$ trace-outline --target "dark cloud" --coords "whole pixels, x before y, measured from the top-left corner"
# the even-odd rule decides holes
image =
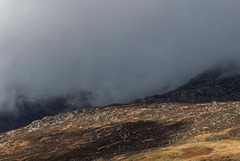
[[[123,0],[119,1],[107,0],[50,0],[38,0],[26,1],[9,0],[0,2],[0,54],[1,58],[0,63],[0,103],[9,100],[2,108],[6,106],[14,106],[13,95],[20,94],[37,97],[66,94],[79,91],[92,91],[95,95],[93,104],[98,105],[107,104],[115,102],[127,102],[133,99],[163,92],[176,87],[187,81],[191,77],[221,61],[228,59],[238,60],[240,56],[240,20],[239,1],[211,0],[194,1],[186,0],[153,0],[149,1],[143,0]]]

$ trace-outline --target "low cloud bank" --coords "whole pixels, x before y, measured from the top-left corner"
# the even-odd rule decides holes
[[[203,1],[175,0],[153,0],[149,1],[141,0],[123,0],[119,1],[105,0],[73,0],[69,1],[65,0],[34,0],[30,1],[24,0],[20,2],[14,0],[0,1],[0,81],[0,109],[14,109],[16,96],[21,95],[39,98],[51,96],[67,95],[81,91],[91,92],[91,104],[96,105],[104,105],[117,102],[122,103],[138,98],[161,93],[175,88],[187,81],[192,77],[201,72],[212,67],[220,62],[240,60],[240,12],[239,8],[240,2],[232,0],[228,1],[222,0]]]

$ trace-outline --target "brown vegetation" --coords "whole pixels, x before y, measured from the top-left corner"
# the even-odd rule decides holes
[[[150,160],[194,160],[198,159],[203,160],[212,160],[216,159],[223,160],[237,160],[240,153],[239,142],[235,139],[240,139],[240,102],[227,102],[215,103],[194,104],[186,103],[166,103],[143,105],[128,105],[101,107],[92,108],[65,113],[35,121],[31,124],[25,127],[0,134],[0,160],[71,160]]]

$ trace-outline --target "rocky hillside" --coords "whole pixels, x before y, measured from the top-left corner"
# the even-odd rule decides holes
[[[238,67],[234,66],[227,66],[227,68],[215,68],[198,75],[192,79],[186,84],[173,91],[168,92],[162,95],[157,95],[144,98],[133,101],[132,103],[137,104],[145,104],[171,102],[179,102],[198,103],[218,101],[236,101],[240,100],[240,76],[239,72]]]
[[[240,81],[239,68],[237,64],[229,64],[218,66],[199,75],[192,79],[186,84],[173,91],[166,93],[162,95],[157,95],[141,99],[136,100],[130,103],[137,104],[150,104],[154,103],[177,102],[183,102],[194,103],[220,101],[236,101],[240,100]],[[63,112],[72,111],[81,108],[90,107],[91,103],[90,99],[94,97],[92,93],[84,91],[86,92],[75,93],[71,95],[60,96],[56,97],[51,97],[43,99],[38,99],[28,98],[23,96],[19,96],[16,101],[16,110],[12,111],[1,111],[0,116],[0,132],[3,132],[25,126],[29,124],[34,120],[41,119],[46,116],[52,116]]]
[[[240,76],[238,72],[229,72],[233,69],[228,70],[218,69],[205,72],[190,80],[186,85],[182,86],[175,90],[162,95],[158,95],[136,100],[128,104],[86,108],[69,112],[63,111],[75,109],[69,102],[71,98],[66,97],[50,99],[41,102],[31,101],[23,96],[18,104],[20,116],[12,114],[11,120],[7,115],[2,114],[0,118],[0,127],[5,130],[25,125],[27,126],[0,134],[0,160],[16,160],[35,161],[44,160],[49,161],[53,160],[64,161],[97,161],[126,160],[130,161],[135,160],[158,160],[167,161],[171,160],[206,161],[238,161],[240,157],[239,141],[240,137]],[[83,103],[89,105],[86,97],[82,97]],[[54,116],[43,117],[49,114],[53,115],[57,113],[61,113]],[[35,121],[28,125],[31,120]]]
[[[41,119],[46,116],[50,116],[58,114],[64,112],[71,111],[75,110],[79,108],[90,107],[91,105],[88,99],[89,95],[89,93],[80,93],[80,94],[64,96],[52,97],[47,98],[43,99],[31,99],[23,96],[19,96],[16,101],[16,105],[15,110],[11,111],[1,111],[0,116],[0,132],[4,132],[7,131],[28,125],[29,124],[33,121],[36,120]],[[74,101],[78,101],[78,104],[74,103]]]
[[[228,140],[238,142],[236,140],[240,139],[240,102],[215,102],[211,103],[201,103],[197,104],[187,103],[162,103],[143,105],[130,105],[114,106],[90,108],[83,110],[59,114],[55,116],[46,117],[41,120],[34,121],[33,123],[25,127],[0,134],[0,160],[49,160],[67,160],[71,161],[80,160],[136,160],[130,158],[135,157],[141,161],[144,157],[137,157],[143,155],[150,157],[148,153],[156,151],[158,156],[159,160],[167,160],[170,155],[174,158],[181,159],[190,159],[194,160],[208,158],[207,155],[212,153],[214,148],[212,142],[222,140]],[[233,156],[232,151],[228,151],[230,145],[225,142],[218,146],[224,153],[219,154],[219,157],[233,159],[240,156],[240,148],[235,149]],[[196,147],[200,147],[204,148],[200,152],[193,155],[186,147],[180,147],[172,153],[171,149],[167,150],[161,148],[187,144],[185,143],[196,143]],[[197,142],[207,142],[211,143],[202,147],[202,144],[197,144]]]

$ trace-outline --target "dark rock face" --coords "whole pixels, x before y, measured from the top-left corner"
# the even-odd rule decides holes
[[[12,112],[7,111],[5,112],[0,113],[0,133],[28,125],[29,124],[36,120],[41,119],[46,116],[51,116],[64,112],[72,111],[81,108],[90,107],[91,105],[89,101],[88,100],[86,95],[80,95],[76,96],[70,96],[54,97],[46,99],[36,100],[32,100],[23,96],[20,96],[17,100],[16,106],[16,110]],[[71,103],[73,99],[77,99],[82,103],[78,106],[77,106]]]
[[[231,68],[227,70],[220,69],[210,70],[204,73],[199,75],[192,79],[186,84],[173,91],[166,93],[162,95],[157,95],[136,100],[131,103],[139,104],[143,104],[170,102],[178,102],[199,103],[203,102],[222,101],[236,101],[240,100],[240,75],[236,72],[234,72],[228,71],[232,69]]]

